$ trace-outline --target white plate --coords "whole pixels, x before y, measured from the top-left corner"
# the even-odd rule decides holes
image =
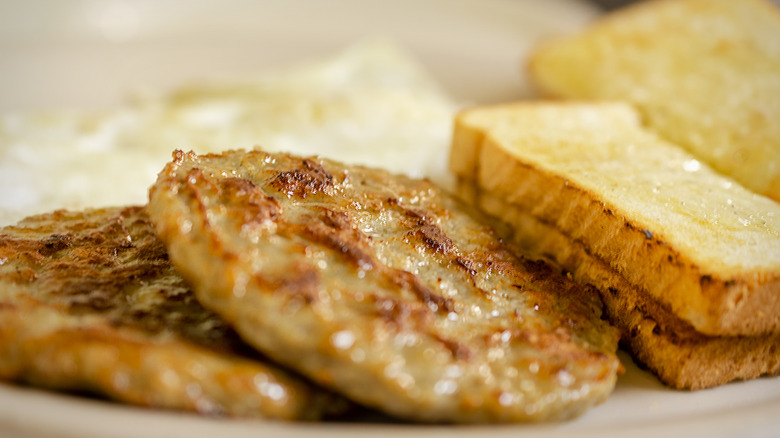
[[[509,100],[529,95],[521,70],[523,56],[535,40],[574,29],[595,15],[593,8],[579,1],[487,0],[396,0],[392,2],[361,0],[319,0],[256,1],[244,0],[92,1],[6,0],[0,4],[0,111],[52,108],[90,108],[115,106],[133,89],[163,89],[198,79],[236,78],[333,52],[363,36],[388,36],[411,50],[457,100],[479,103]],[[370,435],[381,438],[406,434],[466,437],[492,436],[587,437],[634,436],[767,437],[780,435],[780,378],[760,379],[693,393],[668,390],[653,377],[637,368],[625,354],[622,359],[627,369],[609,400],[577,420],[561,424],[464,427],[370,424],[306,424],[208,419],[186,414],[155,411],[4,384],[0,384],[0,437],[209,437],[220,436],[345,437]]]
[[[675,391],[665,388],[651,375],[638,369],[627,355],[620,354],[628,372],[620,377],[615,391],[606,402],[573,421],[559,424],[482,426],[438,426],[383,424],[312,423],[308,424],[202,418],[191,414],[156,411],[43,391],[0,384],[0,436],[11,438],[54,437],[102,438],[228,437],[237,438],[266,436],[283,437],[363,437],[388,438],[408,434],[413,436],[471,438],[498,438],[524,436],[547,438],[576,437],[580,438],[705,437],[777,437],[780,424],[780,378],[762,379],[726,385],[718,388],[694,392]]]

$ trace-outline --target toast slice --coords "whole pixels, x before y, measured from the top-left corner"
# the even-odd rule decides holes
[[[717,170],[732,177],[748,188],[780,201],[780,116],[780,11],[771,2],[760,0],[655,0],[642,3],[610,14],[579,34],[553,41],[541,47],[532,55],[529,66],[531,80],[543,95],[576,99],[601,99],[630,101],[639,108],[645,123],[665,138],[683,147]]]
[[[460,194],[509,226],[512,236],[520,245],[554,260],[582,282],[595,285],[601,292],[612,321],[623,330],[623,338],[636,357],[674,387],[699,388],[780,371],[778,347],[780,327],[780,204],[751,192],[717,173],[686,152],[642,128],[637,112],[623,103],[570,103],[531,102],[470,109],[461,113],[456,120],[451,166],[458,177]]]

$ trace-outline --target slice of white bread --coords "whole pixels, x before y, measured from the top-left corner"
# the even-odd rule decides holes
[[[460,181],[461,193],[493,216],[511,224],[516,241],[555,260],[580,281],[593,284],[601,290],[614,322],[624,330],[624,338],[636,357],[673,386],[697,388],[779,371],[780,365],[780,233],[780,204],[751,192],[709,168],[678,147],[643,129],[637,113],[626,103],[530,102],[469,109],[457,116],[450,165]],[[562,237],[552,239],[545,230],[553,230]],[[654,321],[652,326],[644,328],[646,320]]]
[[[629,101],[638,107],[646,124],[671,141],[682,146],[715,169],[734,178],[746,187],[780,201],[780,12],[776,6],[765,0],[652,0],[610,13],[579,34],[548,42],[532,55],[529,65],[530,79],[544,96],[578,99],[612,99]]]

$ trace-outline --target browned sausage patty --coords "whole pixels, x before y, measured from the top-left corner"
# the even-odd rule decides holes
[[[150,215],[179,272],[192,283],[199,301],[228,320],[246,341],[274,359],[355,400],[410,420],[457,422],[516,421],[570,418],[604,399],[613,388],[620,365],[615,355],[619,333],[603,320],[600,300],[594,291],[575,284],[544,263],[513,257],[494,235],[459,202],[430,183],[363,167],[350,166],[323,159],[243,150],[203,156],[177,151],[150,191]]]
[[[330,409],[343,407],[343,403],[253,355],[251,350],[220,317],[202,307],[169,262],[165,248],[156,235],[142,206],[73,212],[61,211],[27,218],[16,225],[0,229],[0,378],[60,389],[92,391],[122,401],[140,405],[199,411],[203,413],[236,416],[260,416],[287,419],[317,419]]]

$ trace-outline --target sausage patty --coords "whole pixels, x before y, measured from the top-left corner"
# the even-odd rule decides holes
[[[286,419],[317,419],[327,412],[343,408],[345,403],[267,362],[243,342],[223,319],[200,305],[183,279],[175,272],[142,206],[72,212],[62,211],[27,218],[17,225],[0,228],[0,378],[60,389],[92,392],[133,404],[197,411],[201,413],[235,416],[256,416]]]
[[[543,262],[516,258],[466,206],[427,181],[313,157],[273,154],[257,150],[198,156],[177,151],[150,191],[149,213],[179,272],[190,281],[200,302],[225,318],[249,344],[281,363],[357,401],[406,419],[449,422],[522,421],[571,418],[604,399],[614,387],[620,364],[615,354],[619,333],[602,319],[602,306],[596,291],[576,284]]]

